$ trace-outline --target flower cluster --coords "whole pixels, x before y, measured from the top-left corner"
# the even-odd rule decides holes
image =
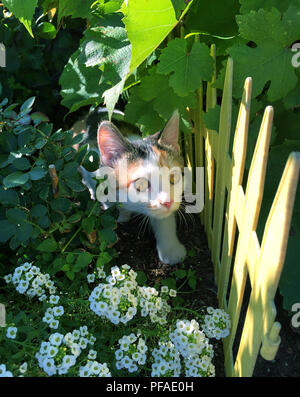
[[[85,350],[89,345],[93,345],[96,339],[93,335],[90,335],[86,326],[83,326],[78,329],[76,329],[64,335],[59,333],[55,333],[51,334],[48,341],[44,341],[41,343],[39,352],[37,352],[35,356],[38,361],[39,366],[50,376],[58,374],[58,375],[67,374],[70,368],[76,364],[76,360],[83,350]]]
[[[92,292],[89,298],[90,304],[90,309],[100,316],[106,318],[114,324],[124,323],[124,324],[131,320],[135,315],[137,311],[137,303],[136,292],[137,284],[135,280],[137,274],[126,265],[124,265],[120,269],[116,266],[111,269],[111,275],[105,278],[106,283],[100,283]]]
[[[208,314],[204,316],[204,323],[202,324],[202,328],[208,338],[214,338],[218,340],[227,337],[229,334],[231,323],[229,315],[222,309],[215,309],[212,307],[208,307],[207,312]]]
[[[120,267],[116,266],[111,269],[111,273],[108,277],[102,269],[98,269],[98,278],[105,278],[105,282],[101,283],[93,289],[89,298],[91,310],[101,317],[105,317],[114,324],[126,323],[132,319],[136,314],[139,308],[143,317],[149,316],[152,323],[167,324],[167,315],[171,309],[167,302],[167,298],[176,296],[176,290],[169,290],[167,286],[162,287],[161,294],[154,288],[138,285],[136,279],[137,273],[132,270],[127,264]]]
[[[144,365],[146,361],[146,353],[148,349],[147,344],[146,346],[145,340],[140,337],[139,338],[140,334],[136,335],[133,333],[127,336],[125,334],[119,341],[119,349],[115,350],[116,366],[117,369],[121,369],[125,368],[131,373],[138,371],[138,365]]]
[[[199,323],[194,320],[189,321],[187,320],[178,320],[176,323],[176,329],[169,334],[170,339],[174,344],[175,348],[183,358],[184,363],[183,366],[185,370],[185,376],[190,377],[195,377],[214,376],[214,367],[211,361],[214,353],[212,345],[209,344],[209,341],[204,332],[199,329]]]
[[[181,372],[181,365],[180,354],[176,349],[174,345],[170,340],[166,341],[161,340],[163,341],[159,341],[159,348],[154,348],[152,352],[152,356],[154,360],[152,365],[152,369],[151,376],[154,377],[158,377],[162,376],[169,377],[179,377]]]
[[[79,370],[79,377],[111,377],[111,374],[108,367],[106,363],[101,364],[97,361],[88,361],[86,365],[85,366],[81,366]]]
[[[4,364],[0,364],[0,377],[13,377],[13,376],[12,372],[11,372],[6,369],[6,365]]]
[[[171,309],[170,305],[168,305],[167,300],[168,296],[175,297],[176,295],[176,291],[168,288],[166,285],[161,288],[161,296],[159,296],[159,292],[154,288],[148,287],[138,287],[138,295],[139,305],[141,308],[141,315],[145,318],[148,314],[152,323],[158,323],[162,325],[167,324],[167,316]]]
[[[17,292],[21,294],[25,294],[31,298],[37,296],[38,296],[40,301],[43,301],[47,299],[47,294],[56,294],[56,287],[54,286],[54,282],[50,279],[50,275],[41,273],[40,268],[31,264],[27,262],[22,265],[16,268],[13,274],[9,274],[4,277],[6,283],[13,283],[16,287]]]

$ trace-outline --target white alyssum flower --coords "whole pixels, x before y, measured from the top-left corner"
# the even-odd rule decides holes
[[[29,363],[25,362],[21,365],[20,365],[19,369],[20,373],[21,373],[23,374],[27,372],[28,366],[28,364]]]
[[[154,377],[179,377],[181,372],[181,366],[180,355],[178,351],[176,350],[174,345],[171,341],[167,341],[161,340],[158,344],[159,347],[152,350],[152,356],[153,360],[151,376]]]
[[[120,268],[116,266],[111,269],[111,275],[107,276],[104,282],[95,287],[91,293],[89,298],[90,304],[90,309],[99,316],[107,319],[116,325],[120,323],[126,323],[132,319],[137,313],[137,301],[136,296],[137,292],[136,273],[130,271],[124,265]],[[130,288],[128,285],[129,282]]]
[[[201,329],[199,323],[193,319],[191,321],[185,319],[181,320],[177,320],[175,329],[170,329],[169,338],[173,344],[175,349],[181,357],[181,375],[184,375],[188,377],[210,377],[215,375],[214,364],[213,366],[212,359],[214,354],[213,347],[209,342],[209,340]]]
[[[95,280],[95,274],[91,273],[93,274],[88,274],[87,277],[87,282],[89,283],[93,283]]]
[[[107,365],[107,363],[100,363],[96,361],[88,361],[86,365],[80,367],[79,372],[79,377],[111,377],[111,374]]]
[[[76,334],[80,336],[80,330],[73,330],[73,333],[68,333],[64,335],[57,332],[50,335],[48,341],[43,341],[40,346],[40,349],[35,356],[38,361],[38,365],[50,376],[68,374],[70,368],[75,365],[80,354],[86,349],[88,345],[93,346],[95,339],[88,331],[87,327],[83,327],[85,333],[84,344],[79,345],[74,339],[73,334]]]
[[[231,323],[229,315],[222,309],[215,309],[211,307],[206,308],[207,313],[204,317],[204,321],[202,325],[202,328],[208,338],[214,338],[218,340],[224,338],[228,336],[230,331]]]
[[[12,372],[11,372],[6,369],[6,365],[4,364],[0,364],[0,377],[13,377],[13,376]]]
[[[126,335],[119,339],[119,348],[115,352],[116,364],[116,368],[119,369],[125,368],[129,373],[133,373],[138,371],[138,365],[144,365],[146,362],[148,347],[147,346],[144,339],[140,337],[140,334],[133,334],[133,333],[128,336]]]
[[[40,301],[46,300],[49,295],[56,292],[56,287],[54,286],[54,282],[50,280],[49,274],[45,274],[41,273],[40,268],[31,263],[27,262],[16,268],[12,274],[7,274],[4,278],[7,283],[11,283],[15,285],[17,292],[27,295],[29,298],[38,297]]]
[[[9,327],[7,328],[6,337],[10,339],[15,339],[16,337],[17,332],[17,328],[15,327]]]

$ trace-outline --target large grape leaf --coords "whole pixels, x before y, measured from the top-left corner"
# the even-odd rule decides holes
[[[101,81],[101,86],[107,86],[103,92],[104,101],[108,110],[110,118],[116,103],[122,90],[129,71],[131,56],[131,44],[128,39],[126,33],[120,14],[111,14],[100,18],[96,18],[92,20],[93,26],[89,29],[85,31],[84,38],[80,45],[81,54],[80,61],[88,67],[99,66],[103,71],[103,78]]]
[[[70,109],[70,112],[76,111],[80,107],[95,103],[98,104],[102,102],[102,96],[104,89],[99,86],[99,83],[102,72],[96,67],[86,67],[84,63],[80,61],[81,52],[79,48],[71,57],[65,67],[59,81],[61,88],[61,94],[63,98],[61,103],[65,106]]]
[[[250,0],[252,1],[246,0],[239,0],[240,4],[241,4],[240,11],[242,14],[246,14],[250,12],[251,11],[257,11],[261,8],[268,10],[273,9],[271,8],[275,7],[282,12],[284,12],[289,6],[292,3],[296,5],[299,0]]]
[[[157,66],[155,66],[150,69],[148,74],[144,76],[140,85],[132,89],[130,94],[129,103],[126,107],[126,111],[125,114],[127,119],[141,125],[141,130],[152,133],[160,129],[170,117],[177,108],[184,119],[188,121],[188,115],[186,109],[188,107],[192,109],[196,107],[195,93],[191,93],[184,97],[178,96],[169,84],[169,80],[166,76],[157,73]],[[185,125],[181,127],[186,131],[191,129],[191,125],[189,128]]]
[[[110,116],[123,88],[124,83],[129,70],[131,51],[131,45],[126,35],[126,31],[122,22],[120,14],[112,14],[104,17],[96,18],[91,19],[91,27],[85,31],[78,50],[74,53],[66,66],[64,71],[60,80],[62,87],[63,104],[68,107],[73,111],[82,106],[92,103],[98,104],[103,102],[103,97],[108,109]]]
[[[191,51],[188,51],[187,46],[187,40],[176,38],[168,43],[168,45],[162,52],[160,58],[160,62],[158,66],[158,72],[164,74],[172,73],[170,77],[170,85],[178,96],[185,96],[199,88],[201,84],[202,80],[208,81],[211,79],[213,72],[213,60],[210,55],[208,47],[205,44],[197,42],[193,43]]]
[[[122,11],[124,15],[123,22],[124,22],[128,37],[132,45],[132,55],[129,73],[132,73],[158,46],[175,26],[178,22],[176,18],[174,9],[171,0],[132,0],[123,3]]]
[[[86,18],[91,12],[91,6],[94,2],[94,0],[71,0],[73,1],[67,0],[59,0],[58,15],[58,23],[59,23],[62,17],[70,16],[73,18]]]
[[[35,10],[37,6],[37,0],[28,0],[24,1],[16,0],[3,0],[2,2],[4,6],[8,8],[10,12],[12,12],[20,21],[26,28],[29,33],[33,38],[33,35],[31,27],[31,23]]]
[[[251,76],[254,82],[253,87],[253,96],[260,94],[268,82],[267,97],[269,101],[275,101],[285,97],[288,93],[294,89],[297,83],[297,78],[295,69],[292,64],[292,60],[293,52],[288,48],[297,37],[300,37],[300,12],[294,6],[290,6],[288,10],[282,15],[274,8],[270,11],[264,10],[254,11],[237,17],[240,33],[243,38],[256,43],[257,47],[242,45],[234,45],[227,49],[227,53],[233,58],[234,66],[233,94],[236,98],[240,96],[243,88],[245,78]],[[225,67],[217,79],[216,86],[222,89],[225,73]]]

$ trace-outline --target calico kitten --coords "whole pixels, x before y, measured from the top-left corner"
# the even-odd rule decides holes
[[[186,256],[186,249],[179,241],[177,236],[175,214],[180,205],[183,187],[182,178],[183,161],[178,143],[179,123],[179,115],[176,110],[163,130],[142,139],[140,135],[130,135],[127,130],[123,135],[115,124],[109,121],[102,121],[98,127],[87,119],[81,124],[75,125],[73,129],[86,134],[85,140],[91,148],[98,148],[100,156],[100,168],[107,167],[112,170],[116,180],[116,187],[117,197],[125,194],[129,197],[122,205],[120,211],[119,222],[124,222],[130,219],[131,214],[143,214],[149,218],[156,240],[156,245],[159,258],[162,262],[171,265],[179,263]],[[82,167],[83,182],[89,188],[92,198],[95,200],[97,184],[95,177],[100,174],[96,172],[89,172]]]

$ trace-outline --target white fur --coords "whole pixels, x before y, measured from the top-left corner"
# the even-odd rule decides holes
[[[171,215],[165,218],[161,219],[153,218],[149,218],[157,241],[157,245],[156,245],[159,258],[162,262],[168,264],[173,265],[178,263],[184,259],[186,255],[186,249],[179,241],[176,234],[176,224],[175,215],[173,212]]]

